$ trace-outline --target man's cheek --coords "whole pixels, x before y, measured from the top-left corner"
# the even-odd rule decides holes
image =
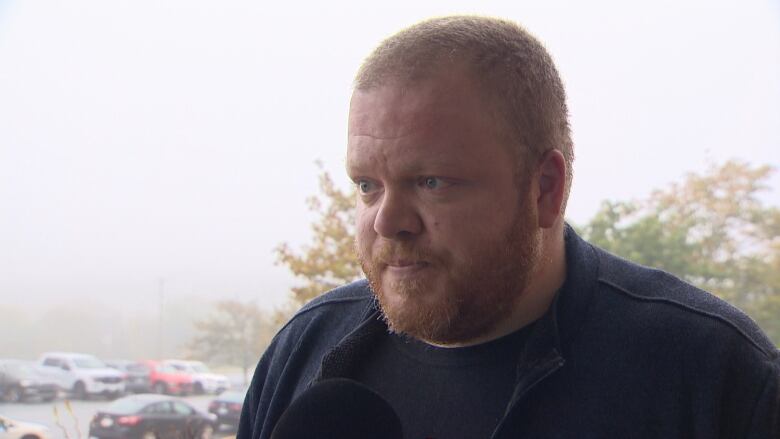
[[[362,251],[366,250],[365,246],[371,242],[375,234],[373,225],[374,221],[374,217],[368,212],[364,212],[358,211],[356,215],[356,235],[355,239],[358,250]]]

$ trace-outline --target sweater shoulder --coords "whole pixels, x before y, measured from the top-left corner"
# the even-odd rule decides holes
[[[299,333],[308,329],[327,330],[322,336],[326,336],[334,333],[342,333],[358,325],[373,307],[374,302],[373,295],[366,280],[362,279],[333,289],[311,300],[300,308],[279,331],[276,338],[295,333]]]
[[[330,305],[347,304],[355,302],[364,302],[373,298],[367,279],[361,279],[345,285],[340,286],[324,293],[310,301],[302,307],[298,313],[304,313],[316,308]]]
[[[653,312],[642,313],[662,324],[673,322],[681,327],[677,328],[688,333],[697,333],[696,329],[706,327],[716,331],[720,338],[736,338],[746,342],[763,357],[768,360],[777,360],[780,352],[752,319],[736,307],[708,292],[696,287],[665,271],[640,265],[621,258],[596,247],[599,263],[599,273],[598,280],[603,290],[616,294],[633,303],[639,308],[653,308]]]

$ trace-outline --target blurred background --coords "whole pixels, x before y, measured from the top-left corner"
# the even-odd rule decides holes
[[[281,321],[315,291],[358,275],[349,253],[349,183],[344,173],[346,119],[352,78],[363,57],[385,36],[427,17],[461,12],[498,16],[519,22],[548,46],[567,87],[576,152],[575,179],[566,216],[593,241],[639,262],[662,266],[744,308],[780,344],[780,266],[778,241],[780,189],[780,61],[780,4],[776,0],[603,2],[522,1],[266,2],[234,0],[0,1],[0,356],[35,360],[45,351],[78,351],[105,358],[193,358],[220,368],[251,368]],[[332,220],[337,236],[321,236],[311,226]],[[324,273],[312,269],[316,258],[336,268]],[[245,334],[238,344],[227,343],[233,333]],[[334,254],[317,255],[318,245]]]

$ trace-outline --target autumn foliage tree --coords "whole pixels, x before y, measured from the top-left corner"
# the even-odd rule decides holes
[[[758,322],[776,343],[780,343],[780,208],[765,205],[758,196],[768,189],[767,181],[773,171],[769,166],[752,166],[738,161],[730,161],[720,166],[712,166],[704,175],[690,174],[681,182],[654,192],[645,200],[629,202],[605,202],[598,213],[583,229],[584,236],[593,243],[635,262],[663,269],[721,297],[742,309]]]
[[[298,306],[331,289],[357,279],[361,276],[361,270],[354,251],[354,228],[355,194],[354,190],[343,190],[337,187],[328,173],[324,171],[319,178],[321,198],[312,196],[307,200],[310,210],[318,214],[319,220],[312,224],[313,240],[312,244],[303,248],[303,252],[299,254],[292,250],[287,243],[283,243],[276,248],[278,262],[288,267],[294,275],[303,280],[303,285],[292,288],[294,305]]]

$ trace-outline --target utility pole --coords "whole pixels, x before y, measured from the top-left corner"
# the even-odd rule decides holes
[[[159,301],[158,314],[157,355],[158,360],[163,360],[164,345],[163,340],[164,312],[164,293],[165,281],[163,277],[159,278],[158,303]]]

